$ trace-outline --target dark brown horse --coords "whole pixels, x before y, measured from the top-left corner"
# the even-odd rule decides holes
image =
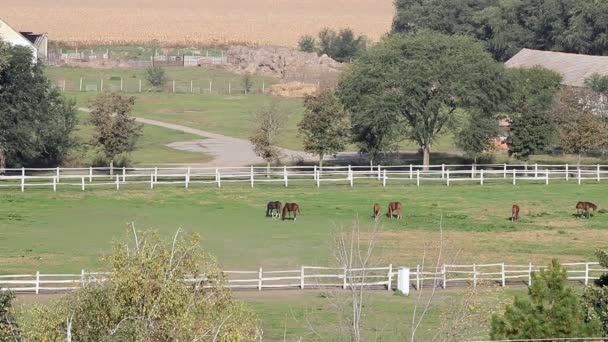
[[[519,218],[520,207],[516,204],[515,203],[512,207],[511,220],[513,222],[518,220]]]
[[[270,217],[277,218],[280,216],[281,208],[281,202],[277,201],[272,201],[274,202],[269,202],[267,205],[266,217]]]
[[[377,203],[376,202],[373,206],[373,216],[375,220],[375,221],[379,221],[378,220],[380,216],[380,211],[381,209],[379,204]]]
[[[587,218],[590,218],[590,211],[593,211],[597,210],[597,206],[594,204],[590,202],[578,202],[576,206],[577,214],[580,217],[584,216],[583,215],[584,213]]]
[[[392,218],[394,217],[394,213],[398,214],[397,215],[397,219],[400,220],[402,217],[402,204],[399,202],[391,202],[388,207],[388,210],[387,217]]]
[[[282,213],[281,219],[284,220],[287,218],[292,218],[292,213],[294,222],[297,218],[297,214],[301,213],[300,212],[299,204],[295,203],[286,203],[283,208]]]

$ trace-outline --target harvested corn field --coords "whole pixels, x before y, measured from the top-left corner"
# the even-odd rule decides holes
[[[315,34],[323,27],[338,29],[348,27],[375,40],[379,38],[389,29],[393,15],[393,0],[236,0],[232,1],[218,0],[145,0],[2,0],[2,17],[17,29],[31,31],[47,32],[52,40],[93,44],[106,43],[142,43],[156,40],[165,45],[183,45],[235,43],[235,42],[295,46],[299,37],[304,34]]]

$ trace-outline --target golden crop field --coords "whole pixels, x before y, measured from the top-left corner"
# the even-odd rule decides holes
[[[164,44],[199,44],[240,42],[294,46],[301,34],[316,34],[322,27],[339,28],[348,27],[375,40],[389,30],[394,11],[393,0],[1,0],[0,17],[19,30],[48,32],[51,40],[71,42],[107,43],[146,42],[157,40]]]

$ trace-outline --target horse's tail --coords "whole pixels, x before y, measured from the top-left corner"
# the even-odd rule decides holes
[[[281,219],[284,220],[286,215],[287,209],[288,209],[286,204],[283,208],[281,216]]]

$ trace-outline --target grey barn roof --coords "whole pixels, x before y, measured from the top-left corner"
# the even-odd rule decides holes
[[[506,67],[511,68],[530,68],[536,66],[541,66],[547,69],[555,71],[561,74],[563,78],[562,84],[570,86],[575,86],[580,87],[584,86],[585,79],[596,73],[602,75],[608,75],[608,56],[596,56],[536,50],[524,48],[505,63]]]

